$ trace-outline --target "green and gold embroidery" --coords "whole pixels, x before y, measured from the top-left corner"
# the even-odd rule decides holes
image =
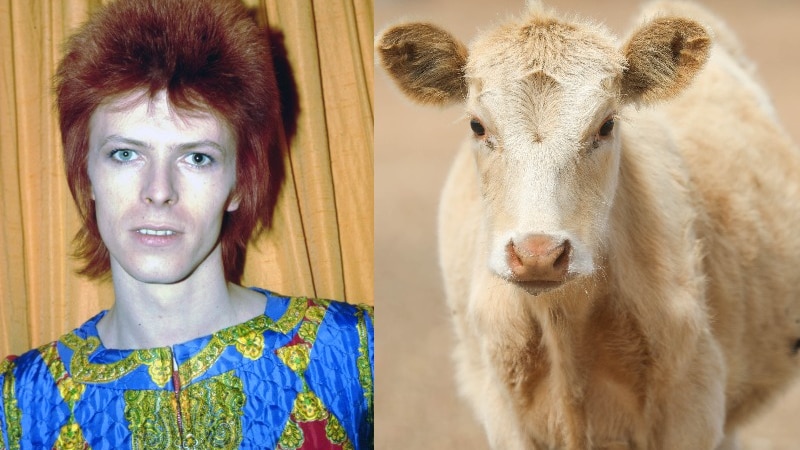
[[[124,392],[124,399],[125,403],[124,414],[131,432],[132,448],[141,449],[170,449],[179,448],[180,442],[180,437],[176,419],[176,407],[173,394],[168,391],[138,390],[132,390]]]
[[[337,444],[342,444],[347,441],[347,437],[346,433],[344,429],[336,417],[331,413],[325,427],[326,436],[332,443]]]
[[[236,350],[246,358],[256,360],[264,355],[265,348],[264,331],[271,330],[285,334],[299,326],[298,334],[291,344],[275,351],[279,359],[302,380],[303,390],[294,400],[290,417],[280,437],[280,448],[298,448],[304,444],[303,428],[314,422],[313,426],[324,426],[325,433],[332,443],[352,448],[345,431],[338,420],[309,388],[305,376],[320,323],[324,320],[329,301],[292,298],[284,315],[275,322],[265,315],[214,334],[203,348],[179,367],[180,384],[186,387],[176,396],[175,392],[150,390],[124,392],[124,414],[130,428],[133,448],[238,448],[242,440],[242,415],[246,401],[241,381],[230,372],[192,384],[213,366],[224,352]],[[132,373],[146,370],[155,385],[164,388],[172,377],[172,355],[169,348],[135,350],[121,360],[107,364],[91,363],[90,358],[100,347],[100,339],[94,336],[84,339],[69,333],[60,341],[74,352],[68,362],[72,373],[68,374],[55,345],[41,347],[40,352],[54,380],[59,393],[70,410],[70,419],[60,428],[54,449],[88,448],[80,427],[71,412],[85,394],[85,383],[105,383],[117,380]],[[0,374],[6,373],[3,388],[6,425],[12,448],[18,448],[22,432],[20,421],[21,413],[16,402],[13,372],[9,370],[14,364],[4,360],[0,364]],[[360,341],[365,349],[365,335]],[[361,365],[358,372],[363,377]]]
[[[88,445],[83,437],[82,431],[74,416],[74,409],[76,404],[85,392],[85,385],[77,382],[69,375],[61,359],[55,342],[41,347],[38,350],[43,360],[51,375],[60,395],[69,408],[70,414],[68,421],[64,424],[60,430],[58,438],[54,445],[54,449],[72,450],[73,449],[89,449]]]
[[[62,398],[67,404],[71,412],[76,402],[80,399],[85,389],[84,385],[80,383],[76,383],[68,374],[65,367],[58,354],[57,348],[55,344],[51,344],[38,348],[43,360],[48,368]]]
[[[314,299],[304,313],[305,321],[301,324],[298,334],[300,340],[274,351],[279,359],[300,378],[303,384],[302,390],[295,398],[290,416],[281,435],[278,448],[287,450],[300,448],[304,441],[303,427],[298,424],[317,422],[324,424],[324,430],[329,441],[338,445],[348,445],[349,441],[345,431],[336,417],[330,413],[320,398],[310,390],[304,374],[310,363],[312,349],[316,339],[318,329],[324,318],[330,301]]]
[[[374,307],[370,305],[364,304],[358,304],[357,307],[358,308],[367,313],[367,314],[374,322]]]
[[[228,342],[224,342],[215,335],[210,340],[208,344],[199,352],[196,355],[180,365],[179,369],[180,379],[182,385],[188,384],[196,378],[205,373],[217,360],[222,353],[231,344]]]
[[[280,360],[301,378],[305,382],[303,375],[310,361],[310,355],[311,349],[316,339],[319,326],[327,311],[329,301],[314,299],[311,306],[307,306],[303,315],[306,320],[300,326],[298,333],[299,338],[305,341],[299,343],[284,347],[275,351]]]
[[[367,401],[368,415],[369,420],[372,420],[373,414],[373,397],[374,393],[372,369],[370,365],[368,341],[366,321],[364,316],[365,308],[368,312],[368,307],[362,307],[356,314],[358,319],[357,326],[359,337],[359,355],[356,361],[359,374],[359,380],[363,390]]]
[[[255,360],[263,355],[264,341],[263,331],[260,333],[252,330],[244,335],[237,338],[235,345],[237,350],[248,359]]]
[[[327,305],[323,306],[311,306],[306,310],[305,318],[310,321],[318,324],[321,323],[327,310]]]
[[[172,357],[170,354],[169,358],[158,358],[148,364],[148,373],[155,384],[160,387],[164,387],[171,377],[172,369],[172,365],[171,363]]]
[[[300,377],[302,377],[310,361],[310,353],[309,346],[304,343],[298,344],[281,348],[276,351],[277,355],[281,361]]]
[[[6,374],[3,388],[4,404],[4,408],[9,446],[9,450],[17,450],[20,448],[19,443],[22,437],[21,418],[21,411],[18,406],[15,391],[15,378],[12,371],[8,370]]]
[[[278,320],[269,324],[267,328],[285,334],[294,329],[304,316],[308,306],[308,299],[303,297],[292,298],[288,308],[284,315]],[[262,317],[266,319],[263,315]]]
[[[125,401],[124,414],[131,432],[133,447],[145,449],[200,448],[210,448],[231,449],[238,448],[242,440],[241,419],[245,402],[242,382],[230,371],[217,377],[199,382],[189,386],[179,393],[181,412],[181,428],[178,427],[178,403],[173,392],[165,391],[126,391],[124,395]]]
[[[14,366],[13,359],[7,358],[0,361],[0,374],[2,374],[6,372],[11,368]]]
[[[242,441],[241,419],[246,401],[242,382],[230,371],[218,377],[192,385],[181,392],[181,404],[185,409],[188,403],[188,413],[185,417],[185,428],[196,438],[200,448],[237,448]]]
[[[146,349],[133,351],[129,356],[117,362],[106,364],[95,364],[89,362],[89,356],[100,346],[100,340],[96,337],[92,336],[84,340],[71,333],[62,337],[61,342],[73,351],[73,356],[71,362],[71,370],[73,378],[79,382],[110,382],[128,374],[142,365],[147,365],[150,376],[158,386],[163,387],[169,379],[169,362],[172,356],[167,348]],[[166,377],[164,375],[164,364],[167,364]]]
[[[354,448],[338,418],[328,411],[322,401],[305,387],[303,392],[299,393],[294,401],[292,410],[280,438],[278,448],[288,450],[295,450],[302,447],[304,440],[303,426],[308,426],[308,422],[320,422],[324,427],[325,435],[330,442],[336,445],[341,445],[343,449]]]
[[[304,322],[300,327],[298,333],[301,338],[307,342],[311,343],[315,342],[317,333],[319,328],[318,324],[311,322]]]
[[[279,439],[278,448],[282,450],[295,450],[300,448],[304,442],[304,435],[301,428],[293,421],[289,419]]]
[[[77,423],[68,423],[62,427],[56,442],[53,448],[59,450],[84,450],[89,448],[83,437],[81,429]]]
[[[295,400],[292,413],[297,420],[302,422],[317,421],[323,420],[328,417],[328,412],[319,398],[312,391],[300,392]]]
[[[257,359],[263,352],[263,335],[265,331],[270,330],[285,334],[294,329],[303,317],[308,304],[307,298],[291,298],[287,310],[279,320],[273,321],[266,316],[262,315],[242,324],[219,332],[214,335],[207,346],[192,358],[180,365],[179,372],[182,384],[188,384],[209,369],[228,346],[237,344],[237,350],[247,357],[247,353],[252,356],[258,353]],[[240,337],[252,334],[259,336],[255,339],[260,340],[260,344],[254,339],[249,345],[245,342],[239,342]]]
[[[71,410],[77,401],[79,400],[85,390],[85,385],[76,382],[71,378],[66,378],[63,382],[58,384],[58,389],[62,397],[69,406]]]
[[[188,384],[207,371],[230,345],[236,345],[238,351],[250,359],[257,359],[263,352],[263,332],[270,330],[286,334],[297,326],[305,315],[308,308],[308,298],[290,298],[288,309],[279,320],[274,321],[263,315],[241,324],[219,332],[213,335],[206,346],[195,355],[179,367],[181,383]],[[129,356],[117,362],[106,364],[94,364],[89,362],[89,356],[100,347],[100,340],[93,336],[84,340],[71,333],[62,337],[61,342],[73,351],[71,363],[72,375],[77,382],[110,382],[129,374],[142,365],[146,365],[150,376],[154,383],[163,388],[171,377],[171,353],[169,348],[158,348],[132,351]]]
[[[235,345],[238,351],[247,357],[252,356],[256,359],[262,355],[264,342],[263,335],[265,331],[270,330],[285,334],[294,329],[302,319],[308,306],[308,300],[304,298],[292,298],[286,312],[278,321],[274,321],[263,315],[237,326],[219,332],[214,335],[207,346],[187,361],[180,365],[179,372],[182,384],[187,384],[206,372],[217,360],[228,346]],[[240,342],[240,337],[252,335],[256,336],[249,342],[245,339]]]

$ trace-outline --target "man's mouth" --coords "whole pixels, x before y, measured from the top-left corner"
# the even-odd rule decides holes
[[[158,230],[142,228],[135,231],[141,235],[156,236],[170,236],[175,234],[175,231],[171,230]]]

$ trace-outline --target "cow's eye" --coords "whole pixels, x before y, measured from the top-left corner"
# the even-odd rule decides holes
[[[604,137],[608,137],[611,133],[613,131],[614,125],[615,123],[613,118],[608,118],[603,124],[600,128],[599,131],[599,136]]]
[[[470,122],[470,126],[472,130],[475,134],[477,136],[484,136],[485,134],[485,130],[483,126],[479,120],[475,119],[471,119]]]

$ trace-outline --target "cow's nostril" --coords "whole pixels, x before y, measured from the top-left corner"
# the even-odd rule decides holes
[[[567,269],[569,265],[569,260],[571,252],[571,246],[569,241],[565,241],[560,247],[561,249],[561,253],[556,259],[552,267],[557,270]]]

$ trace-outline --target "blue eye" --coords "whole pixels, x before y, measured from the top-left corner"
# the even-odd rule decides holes
[[[192,153],[187,156],[187,161],[191,164],[195,166],[207,166],[212,164],[215,162],[213,158],[205,154],[201,153]]]
[[[138,157],[138,155],[135,151],[128,149],[116,149],[111,152],[109,156],[113,159],[122,162],[127,162],[132,161]]]

